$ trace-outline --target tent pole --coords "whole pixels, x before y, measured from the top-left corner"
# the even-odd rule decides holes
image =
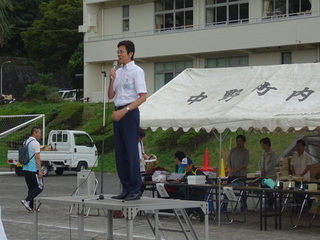
[[[218,182],[218,210],[217,208],[218,216],[218,226],[221,226],[221,213],[220,209],[221,201],[221,178],[220,174],[221,170],[222,153],[222,143],[223,141],[227,136],[230,132],[228,129],[223,138],[222,133],[219,133],[219,136],[214,130],[213,132],[216,138],[219,142],[219,165],[218,178],[217,176]]]
[[[221,204],[221,178],[220,174],[221,170],[220,167],[221,169],[222,152],[222,135],[223,134],[219,133],[219,169],[218,186],[218,210],[217,208],[218,214],[218,225],[220,228],[221,224],[221,212],[220,208]]]

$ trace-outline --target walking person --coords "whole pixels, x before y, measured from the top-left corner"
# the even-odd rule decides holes
[[[33,127],[31,131],[30,137],[26,140],[26,144],[31,143],[28,145],[29,157],[31,158],[29,162],[22,168],[25,179],[28,189],[28,194],[26,198],[20,201],[25,207],[28,211],[33,212],[34,198],[37,197],[43,190],[44,185],[43,182],[43,174],[41,166],[40,151],[40,143],[37,141],[41,138],[42,134],[41,129],[37,127]]]
[[[118,195],[111,197],[114,199],[123,199],[127,201],[138,200],[140,199],[140,191],[142,184],[140,170],[140,163],[138,146],[140,117],[140,113],[138,108],[142,103],[146,101],[147,93],[144,71],[134,63],[135,46],[133,42],[128,40],[125,40],[118,43],[118,48],[117,52],[118,60],[121,65],[117,70],[113,68],[110,72],[110,78],[108,90],[108,95],[109,99],[115,98],[115,110],[112,115],[114,131],[116,165],[119,178],[122,185],[122,192]]]

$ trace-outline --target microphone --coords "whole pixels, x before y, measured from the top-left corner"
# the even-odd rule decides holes
[[[113,69],[116,69],[118,65],[118,61],[114,61],[113,64]]]

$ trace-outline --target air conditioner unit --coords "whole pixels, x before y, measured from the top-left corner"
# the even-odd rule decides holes
[[[77,186],[78,192],[77,190],[77,195],[81,196],[94,195],[95,195],[95,184],[96,179],[95,177],[95,173],[89,170],[83,170],[77,173]]]
[[[80,32],[84,33],[88,32],[89,29],[88,28],[86,25],[79,25],[78,28],[78,32]]]

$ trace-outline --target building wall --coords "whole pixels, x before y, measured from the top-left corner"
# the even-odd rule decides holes
[[[94,24],[91,18],[96,17],[96,26],[90,26],[84,36],[85,42],[84,54],[85,58],[84,75],[84,97],[89,97],[94,101],[102,100],[102,86],[103,78],[101,71],[109,72],[113,62],[117,58],[116,49],[118,42],[124,39],[131,39],[136,45],[135,61],[145,70],[149,96],[154,92],[154,62],[161,62],[193,59],[194,67],[205,67],[207,58],[230,56],[249,56],[249,65],[262,65],[281,64],[281,52],[292,52],[292,63],[314,62],[319,61],[320,32],[316,30],[320,24],[319,7],[319,0],[312,0],[312,16],[297,18],[287,18],[271,20],[263,20],[263,1],[249,0],[249,23],[244,24],[226,25],[210,28],[205,28],[205,1],[194,1],[194,29],[189,29],[171,32],[155,32],[154,11],[154,1],[117,1],[87,0],[84,5],[84,25],[89,23]],[[122,5],[130,4],[130,32],[122,32]]]

